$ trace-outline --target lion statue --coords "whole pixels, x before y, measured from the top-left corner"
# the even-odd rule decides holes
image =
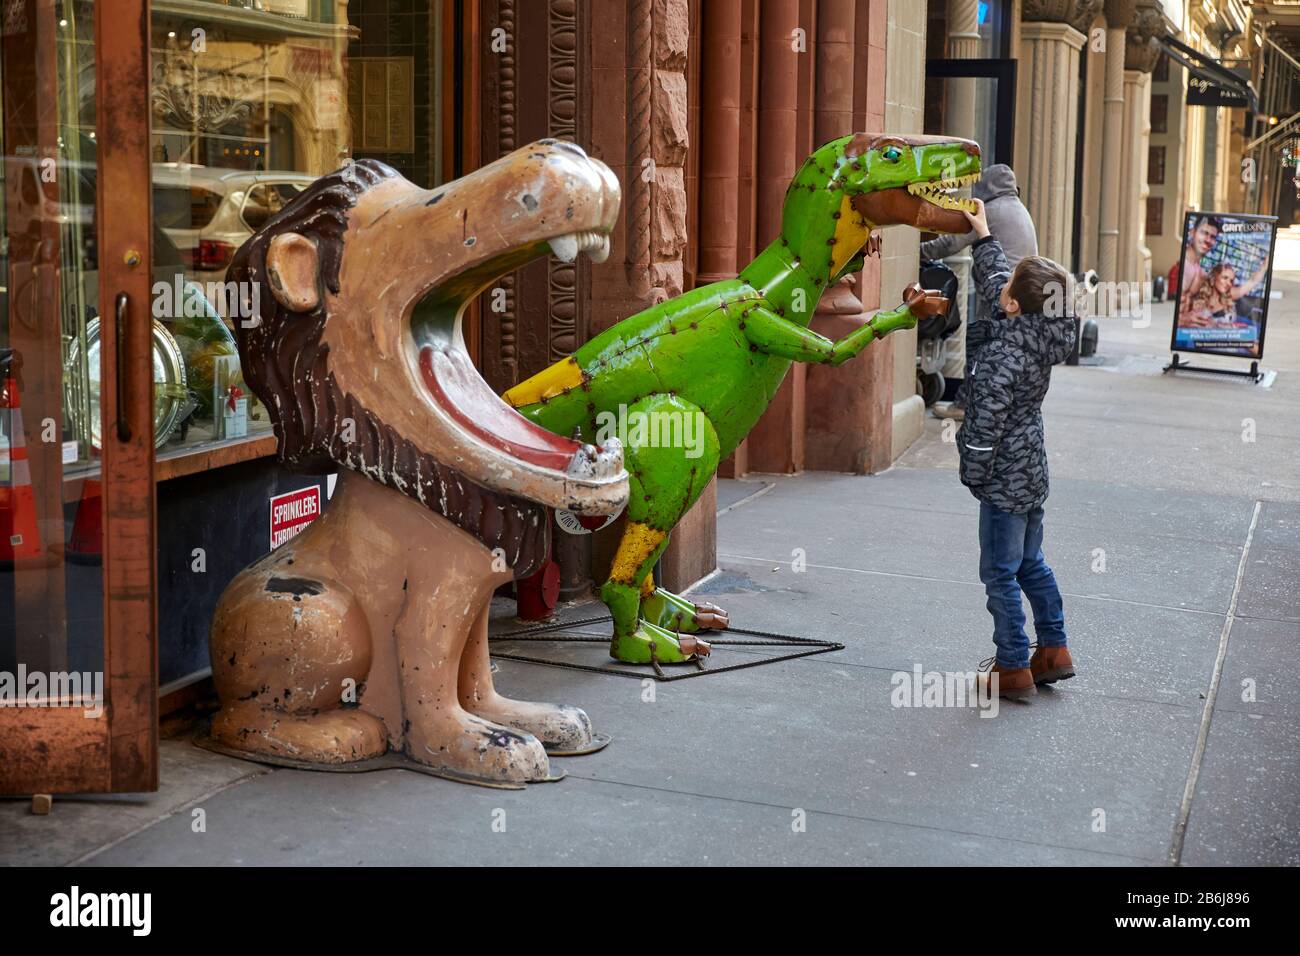
[[[264,762],[332,769],[364,768],[394,757],[437,775],[502,787],[553,778],[547,754],[584,753],[604,745],[584,712],[576,707],[510,700],[494,690],[487,643],[489,605],[494,589],[539,568],[550,550],[549,506],[587,515],[614,515],[626,504],[628,482],[618,441],[582,445],[536,427],[502,402],[479,376],[464,348],[461,323],[466,304],[502,275],[551,250],[571,260],[582,250],[598,261],[607,255],[621,196],[612,171],[572,144],[542,139],[450,184],[425,191],[380,162],[362,159],[316,181],[239,249],[229,272],[254,316],[239,323],[238,342],[245,380],[270,411],[282,464],[296,472],[340,474],[336,491],[320,519],[236,576],[220,598],[210,633],[213,677],[222,706],[212,721],[210,745]]]

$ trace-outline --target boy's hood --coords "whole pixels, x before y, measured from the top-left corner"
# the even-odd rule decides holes
[[[1007,164],[994,164],[983,169],[979,180],[972,187],[972,196],[986,202],[1006,196],[1018,196],[1019,190],[1014,171]]]
[[[1043,314],[1028,314],[1014,318],[1000,314],[993,324],[994,335],[1000,340],[1025,352],[1036,364],[1053,365],[1065,360],[1071,353],[1074,344],[1076,320],[1073,315],[1050,317]]]

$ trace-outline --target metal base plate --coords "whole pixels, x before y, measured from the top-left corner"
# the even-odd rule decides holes
[[[609,744],[612,738],[609,734],[599,733],[593,733],[592,741],[587,747],[574,750],[553,750],[547,745],[546,750],[548,756],[563,757],[583,756],[601,751]]]
[[[391,751],[380,756],[364,760],[337,764],[327,764],[274,755],[259,754],[230,747],[214,740],[205,732],[194,738],[193,743],[203,749],[235,758],[267,765],[301,770],[344,773],[355,773],[399,769],[489,788],[514,790],[525,789],[526,784],[494,780],[461,773],[457,771],[432,767],[413,760],[403,753]],[[546,783],[559,781],[567,775],[564,771],[552,772],[551,776],[528,783]],[[601,746],[610,742],[607,736]]]
[[[494,658],[632,678],[639,680],[650,678],[660,682],[670,682],[771,664],[844,649],[845,645],[841,643],[741,628],[730,627],[722,630],[699,632],[714,647],[738,646],[759,647],[792,647],[801,649],[790,653],[711,668],[698,658],[685,664],[645,665],[624,664],[592,665],[546,659],[508,652],[495,648],[490,653]],[[567,629],[612,622],[612,617],[606,616],[554,622],[544,625],[489,635],[490,645],[507,642],[609,643],[611,638],[605,637],[562,633]],[[666,674],[663,667],[682,668],[694,663],[695,669],[682,673]],[[749,638],[730,638],[729,634],[745,635]]]

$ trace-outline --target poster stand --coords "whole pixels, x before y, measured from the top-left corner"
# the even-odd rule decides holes
[[[1185,212],[1182,234],[1182,251],[1173,297],[1174,307],[1170,346],[1173,353],[1170,363],[1163,367],[1163,373],[1185,370],[1246,378],[1259,385],[1265,376],[1258,366],[1263,353],[1272,281],[1272,264],[1275,250],[1277,218],[1270,216],[1189,210]],[[1179,353],[1205,354],[1250,360],[1249,370],[1191,365]],[[1184,290],[1190,265],[1194,272],[1195,287]]]
[[[1244,377],[1257,384],[1264,378],[1263,374],[1259,369],[1259,361],[1252,361],[1249,370],[1229,369],[1205,366],[1198,366],[1182,361],[1179,353],[1174,353],[1169,364],[1165,365],[1162,371],[1164,373],[1181,370],[1189,370],[1197,372],[1224,375]]]

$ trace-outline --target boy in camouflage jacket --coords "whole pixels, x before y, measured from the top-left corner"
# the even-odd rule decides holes
[[[957,434],[961,480],[980,502],[980,577],[986,588],[988,610],[993,617],[996,652],[989,674],[998,674],[998,693],[1019,700],[1036,694],[1036,685],[1073,677],[1074,667],[1067,649],[1062,600],[1055,578],[1042,553],[1044,504],[1049,490],[1041,405],[1050,383],[1051,366],[1069,356],[1075,336],[1075,320],[1067,307],[1068,275],[1058,264],[1040,256],[1025,257],[1012,272],[1000,244],[989,233],[982,202],[977,213],[966,214],[979,237],[973,247],[973,273],[979,293],[991,308],[990,335],[967,374],[968,399],[965,420]],[[1030,598],[1038,647],[1031,661],[1021,593]]]

